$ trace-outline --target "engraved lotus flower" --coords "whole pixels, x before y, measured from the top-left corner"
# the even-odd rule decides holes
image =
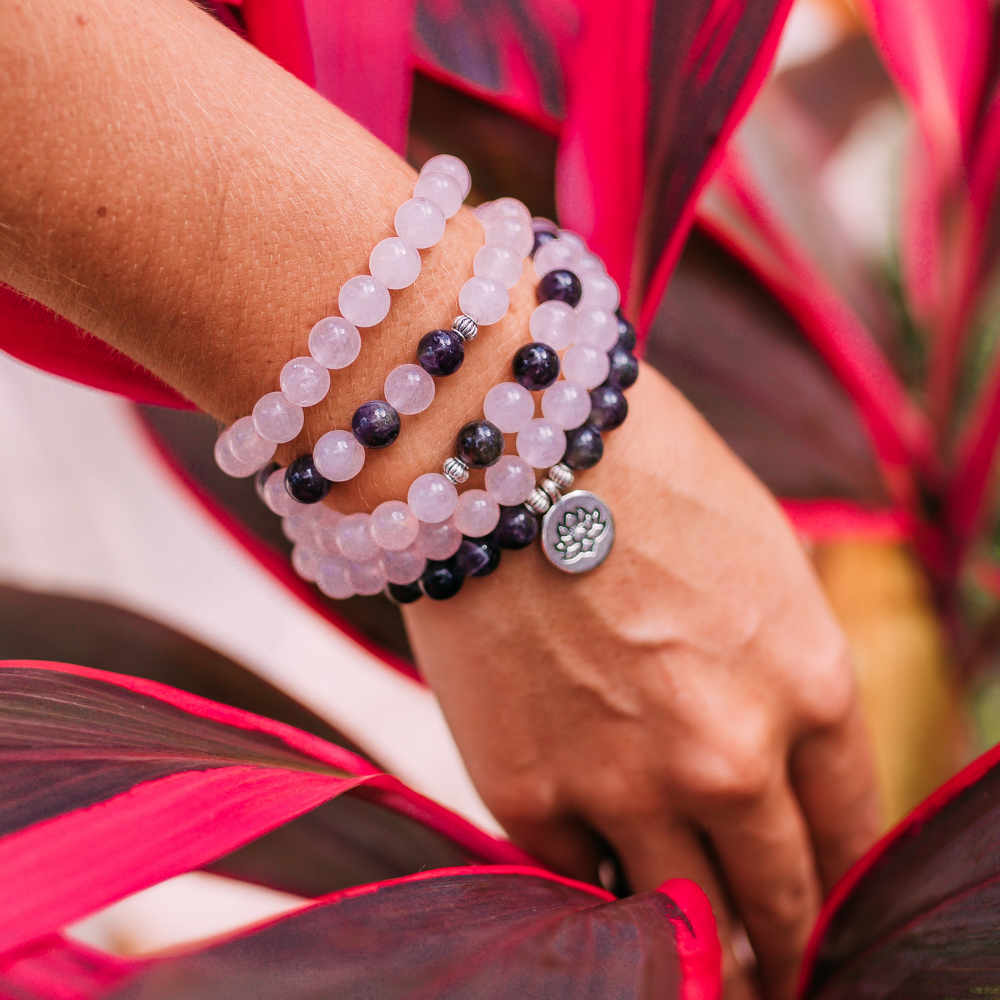
[[[557,527],[558,539],[554,545],[554,549],[561,554],[563,559],[569,563],[592,552],[595,546],[607,530],[607,524],[601,518],[600,509],[587,510],[581,507],[566,512]]]

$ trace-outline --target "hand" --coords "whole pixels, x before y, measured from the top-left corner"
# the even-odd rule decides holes
[[[551,568],[537,547],[505,554],[499,572],[468,587],[445,605],[425,601],[406,607],[407,622],[421,668],[436,691],[478,789],[498,819],[522,846],[560,871],[593,881],[600,856],[598,834],[614,847],[635,890],[648,890],[675,876],[691,877],[711,893],[726,944],[726,893],[754,946],[765,996],[792,998],[800,958],[823,895],[870,843],[877,830],[874,785],[846,645],[799,543],[774,501],[674,389],[646,365],[629,395],[630,419],[607,437],[604,460],[576,481],[611,504],[616,524],[616,545],[606,562],[594,572],[574,577]],[[726,972],[733,992],[741,979],[730,950]]]

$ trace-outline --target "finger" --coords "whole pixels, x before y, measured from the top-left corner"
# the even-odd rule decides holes
[[[512,841],[539,861],[561,874],[583,881],[594,883],[598,882],[599,865],[606,854],[596,836],[582,821],[568,816],[528,819],[521,817],[496,815],[498,820],[507,832]]]
[[[844,720],[803,737],[793,747],[790,759],[791,782],[809,827],[824,891],[829,891],[845,872],[873,843],[879,832],[879,814],[877,790],[869,745],[859,704],[855,698]]]
[[[821,889],[807,825],[783,773],[774,778],[762,796],[749,804],[726,808],[703,820],[755,954],[764,994],[774,1000],[789,1000],[794,997],[799,965],[821,902]]]

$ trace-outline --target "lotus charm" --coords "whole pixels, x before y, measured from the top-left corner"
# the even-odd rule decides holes
[[[614,537],[614,521],[608,506],[592,493],[577,490],[567,494],[550,507],[542,522],[542,547],[547,557],[557,568],[570,573],[586,572],[600,564],[610,551]]]

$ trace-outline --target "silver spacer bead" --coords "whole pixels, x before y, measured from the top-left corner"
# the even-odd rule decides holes
[[[466,482],[469,477],[469,466],[462,460],[456,457],[450,457],[443,462],[443,475],[456,485]]]
[[[558,463],[549,469],[548,478],[558,486],[561,490],[565,490],[573,484],[574,480],[574,474],[564,463]]]
[[[466,341],[471,341],[477,336],[478,330],[478,324],[473,318],[463,313],[453,321],[452,329],[461,337]]]
[[[549,509],[551,505],[551,501],[548,495],[540,488],[535,488],[531,493],[524,504],[533,514],[540,515],[544,515]]]
[[[553,504],[558,502],[562,497],[562,493],[557,483],[548,478],[544,478],[538,486],[549,498]]]

